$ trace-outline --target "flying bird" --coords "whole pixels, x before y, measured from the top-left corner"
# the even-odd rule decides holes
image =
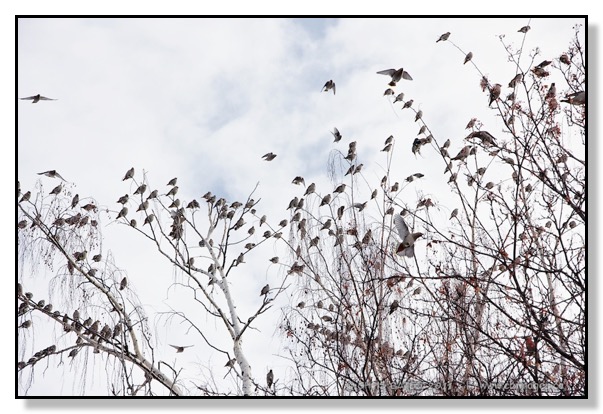
[[[36,103],[40,101],[41,100],[48,100],[53,101],[58,99],[54,99],[42,96],[39,94],[36,95],[28,97],[20,98],[22,100],[32,100],[32,103]]]
[[[272,152],[270,152],[266,154],[261,157],[266,161],[272,161],[277,155]]]
[[[336,86],[332,79],[328,81],[326,82],[321,91],[323,91],[327,92],[332,89],[335,96],[336,90]]]
[[[64,181],[67,181],[55,170],[51,170],[43,172],[39,173],[36,174],[40,175],[44,175],[51,178],[55,178],[56,177]]]
[[[402,241],[397,247],[396,254],[408,257],[413,257],[414,253],[414,242],[424,234],[420,232],[411,233],[402,216],[400,215],[395,215],[394,220],[394,224],[399,236]]]
[[[413,79],[409,73],[403,70],[405,69],[401,68],[399,69],[390,69],[379,71],[376,73],[379,74],[386,75],[391,77],[391,82],[390,80],[389,86],[394,86],[402,79],[409,80],[413,80]]]
[[[194,346],[195,345],[185,346],[181,346],[169,344],[172,347],[176,349],[176,353],[182,353],[186,347],[187,348]]]
[[[449,32],[445,32],[447,33],[442,34],[438,39],[436,42],[436,43],[440,41],[446,41],[449,37],[451,33]]]
[[[332,133],[334,137],[334,141],[332,142],[339,142],[342,138],[342,136],[339,131],[335,126],[334,129],[331,133]]]

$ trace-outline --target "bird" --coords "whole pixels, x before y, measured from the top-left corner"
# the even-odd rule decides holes
[[[399,101],[403,101],[404,97],[404,93],[401,93],[397,95],[394,100],[393,103],[395,103]]]
[[[143,226],[147,224],[149,224],[153,222],[155,216],[153,215],[155,214],[149,214],[145,219]]]
[[[524,76],[520,73],[517,73],[514,78],[509,82],[508,87],[510,88],[514,88],[518,83],[522,81],[523,77]]]
[[[571,63],[570,59],[566,53],[564,53],[560,56],[559,61],[567,65],[570,65]]]
[[[335,127],[334,126],[334,130],[331,132],[334,137],[334,141],[332,142],[339,142],[342,138],[342,136],[338,129]]]
[[[79,194],[77,194],[73,197],[72,201],[71,206],[73,208],[75,208],[75,207],[79,202]]]
[[[267,373],[266,379],[267,383],[267,387],[270,388],[273,384],[274,379],[274,375],[272,369]]]
[[[303,183],[305,187],[305,182],[304,178],[300,176],[296,176],[292,181],[292,184],[298,185]]]
[[[127,286],[127,278],[125,277],[121,280],[119,290],[124,290]]]
[[[331,199],[331,194],[326,194],[328,195],[324,196],[319,206],[320,207],[330,203]]]
[[[528,356],[532,356],[536,354],[537,347],[536,344],[531,336],[524,336],[525,340],[527,353]]]
[[[266,161],[270,161],[274,159],[277,155],[272,152],[270,152],[266,154],[261,157]]]
[[[397,230],[399,236],[402,241],[398,246],[396,250],[396,254],[408,257],[413,257],[414,253],[414,242],[424,234],[420,232],[411,233],[402,216],[398,214],[394,218],[394,224]]]
[[[542,69],[547,66],[551,64],[553,62],[549,60],[544,60],[535,67],[535,68]]]
[[[524,33],[524,34],[528,32],[531,28],[528,24],[527,26],[524,26],[519,29],[518,32]]]
[[[378,71],[377,74],[379,74],[386,75],[391,77],[391,82],[390,80],[389,86],[394,86],[402,79],[409,80],[413,80],[413,79],[409,73],[403,70],[405,69],[401,68],[399,69],[390,69]]]
[[[36,174],[40,175],[44,175],[51,178],[55,178],[56,177],[64,181],[67,181],[55,170],[51,170],[43,172],[39,173]]]
[[[172,179],[166,184],[169,186],[175,186],[177,182],[177,177],[176,177]]]
[[[270,289],[269,284],[266,284],[261,290],[260,296],[267,295]]]
[[[316,187],[315,183],[311,183],[307,188],[304,194],[304,196],[306,196],[314,192]],[[299,208],[299,205],[298,206]]]
[[[446,41],[449,37],[451,33],[449,32],[445,32],[447,33],[442,34],[438,39],[436,42],[436,43],[440,41]]]
[[[32,103],[36,103],[40,101],[41,100],[48,100],[53,101],[58,99],[54,99],[42,96],[39,94],[36,95],[28,97],[20,98],[22,100],[32,100]]]
[[[458,208],[455,208],[452,212],[450,218],[450,220],[454,218],[458,215]]]
[[[187,348],[194,346],[194,345],[187,346],[183,346],[168,344],[172,347],[176,349],[176,353],[182,353],[186,347]]]
[[[578,92],[572,93],[568,95],[566,95],[565,99],[563,99],[559,102],[569,103],[573,105],[585,105],[586,103],[586,95],[584,91],[580,91]]]
[[[390,305],[389,312],[390,316],[397,308],[398,310],[399,304],[398,300],[394,300]]]
[[[124,217],[124,219],[128,212],[128,208],[127,207],[123,207],[118,214],[118,217],[117,215],[116,220],[120,218],[120,217]]]
[[[393,95],[396,93],[392,90],[394,89],[389,88],[385,90],[383,95],[386,96]]]
[[[343,193],[345,191],[346,185],[345,183],[338,185],[333,192],[334,193]]]
[[[420,152],[420,149],[422,145],[422,143],[421,139],[417,138],[415,138],[415,139],[413,142],[411,150],[412,150],[413,154],[415,154],[415,155]]]
[[[128,202],[129,198],[129,196],[128,194],[124,194],[126,195],[120,197],[117,201],[117,203],[122,203],[120,204],[124,205]]]
[[[471,148],[471,147],[472,146],[468,145],[464,147],[463,147],[455,157],[450,160],[465,160],[469,155]]]
[[[464,60],[464,64],[469,63],[467,62],[471,61],[472,57],[473,57],[473,53],[471,52],[469,52],[466,56]]]
[[[29,201],[29,200],[31,196],[31,191],[27,191],[22,197],[19,202],[20,203],[24,201]]]
[[[381,151],[382,152],[389,152],[391,150],[392,146],[392,144],[390,143],[386,145],[385,146]]]
[[[554,81],[550,86],[547,92],[545,99],[551,99],[555,97],[556,95],[556,87]]]
[[[135,171],[133,167],[127,171],[122,181],[124,181],[128,179],[133,178],[134,174]]]
[[[332,79],[328,81],[326,82],[321,91],[323,91],[327,92],[332,89],[335,96],[336,90],[336,86]]]
[[[233,358],[229,360],[225,365],[225,367],[233,368],[235,363],[236,363],[236,358]]]
[[[405,103],[402,108],[402,109],[409,108],[411,107],[414,101],[413,99],[406,101]]]
[[[423,114],[422,110],[419,110],[416,114],[415,118],[415,122],[416,122],[420,119],[421,119]]]
[[[62,188],[62,185],[60,184],[54,188],[53,189],[50,193],[50,194],[54,194],[57,195],[61,192]]]
[[[165,195],[168,196],[175,196],[178,191],[179,187],[177,186],[175,186],[170,189],[170,191]]]
[[[497,83],[490,89],[490,93],[489,100],[490,98],[489,105],[489,106],[495,101],[499,98],[501,91],[501,87],[502,85]]]

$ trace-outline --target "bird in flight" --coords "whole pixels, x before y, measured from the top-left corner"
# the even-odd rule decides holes
[[[412,233],[409,230],[409,229],[401,215],[397,214],[394,218],[394,224],[397,230],[399,236],[402,241],[398,246],[396,252],[399,256],[400,255],[408,257],[413,257],[414,253],[414,242],[424,234],[420,232]]]
[[[330,80],[326,82],[321,91],[323,91],[327,92],[332,89],[335,96],[336,91],[336,87],[334,82],[332,81],[334,80]]]
[[[271,152],[262,156],[262,158],[266,160],[266,161],[270,161],[274,159],[277,155]]]
[[[20,98],[22,100],[32,100],[32,103],[36,103],[40,101],[41,100],[51,100],[51,101],[56,100],[58,99],[54,99],[42,96],[39,94],[36,95],[28,97]]]
[[[186,347],[187,348],[191,347],[194,345],[186,346],[181,346],[169,344],[172,347],[176,349],[176,353],[182,353]]]
[[[40,175],[44,175],[51,178],[55,178],[55,177],[59,178],[64,181],[67,181],[55,170],[50,170],[48,171],[43,172],[39,173],[36,174]]]
[[[386,75],[391,77],[391,81],[389,84],[390,86],[394,86],[402,79],[409,80],[413,80],[413,79],[408,72],[407,72],[403,70],[405,69],[402,68],[398,69],[390,69],[379,71],[376,73]]]

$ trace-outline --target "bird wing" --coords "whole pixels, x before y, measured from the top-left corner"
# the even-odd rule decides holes
[[[403,71],[402,76],[403,79],[408,80],[413,80],[413,79],[409,73],[405,71]]]
[[[32,100],[36,99],[36,96],[32,96],[28,97],[20,98],[22,100]]]
[[[397,230],[398,234],[402,241],[403,240],[404,240],[410,232],[403,218],[399,215],[395,215],[394,220],[394,224]]]
[[[56,100],[58,99],[47,98],[49,97],[40,96],[39,99],[42,100]]]
[[[396,71],[396,69],[388,69],[386,70],[378,71],[377,74],[381,74],[389,76],[392,76]]]

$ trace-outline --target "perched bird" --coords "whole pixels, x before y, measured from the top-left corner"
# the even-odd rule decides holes
[[[143,226],[147,224],[148,224],[152,223],[155,217],[154,214],[149,214],[145,219]]]
[[[415,118],[415,122],[416,122],[420,119],[421,119],[423,114],[422,110],[419,110],[416,114]]]
[[[323,206],[330,203],[331,199],[331,194],[326,194],[328,195],[324,196],[320,204],[320,206]]]
[[[414,101],[413,99],[406,101],[405,103],[402,108],[402,109],[409,108],[411,107]]]
[[[411,233],[402,216],[400,215],[394,215],[394,224],[397,230],[399,236],[402,241],[397,247],[396,254],[408,257],[412,257],[414,254],[414,242],[424,234],[420,232]]]
[[[172,179],[166,184],[169,186],[175,186],[177,182],[177,177],[176,177]]]
[[[147,200],[155,198],[157,198],[158,194],[158,190],[153,190],[149,195],[147,198]]]
[[[379,74],[386,75],[391,77],[391,82],[390,80],[389,86],[394,86],[402,79],[409,80],[413,80],[413,79],[409,73],[403,70],[405,69],[401,68],[399,69],[390,69],[379,71],[376,73]]]
[[[58,100],[42,96],[39,94],[38,94],[33,96],[23,98],[19,98],[22,100],[32,100],[32,103],[36,103],[40,101],[41,100],[51,100],[49,101]]]
[[[331,132],[334,137],[334,141],[332,142],[339,142],[342,138],[342,136],[339,131],[336,127],[333,128],[335,129]]]
[[[272,369],[268,372],[268,373],[266,377],[267,385],[268,389],[269,387],[270,389],[273,384],[274,379],[274,375]]]
[[[464,60],[464,64],[469,63],[467,62],[471,61],[472,57],[473,57],[473,53],[471,52],[469,52],[466,56]]]
[[[127,278],[125,277],[121,280],[119,290],[124,290],[127,286]]]
[[[170,190],[166,195],[167,196],[175,196],[177,194],[179,187],[177,186],[173,186]]]
[[[128,194],[124,194],[126,195],[120,197],[117,201],[117,203],[122,203],[120,204],[124,205],[128,202],[129,198],[129,196]]]
[[[124,219],[128,212],[128,208],[127,207],[123,207],[118,214],[118,217],[117,215],[116,220],[120,218],[120,217],[124,217]]]
[[[556,87],[554,81],[549,88],[545,97],[545,99],[551,99],[555,97],[556,95]]]
[[[394,300],[390,305],[389,312],[390,315],[397,309],[399,308],[399,304],[398,300]]]
[[[338,185],[334,191],[332,192],[335,193],[343,193],[345,191],[346,185],[345,183]]]
[[[413,153],[416,156],[417,153],[420,153],[420,149],[424,142],[423,140],[419,138],[415,138],[415,139],[413,142],[412,147],[411,149]]]
[[[31,196],[31,191],[27,191],[21,198],[19,202],[20,203],[24,201],[29,201],[29,200]]]
[[[277,155],[272,152],[270,152],[266,154],[261,157],[266,161],[270,161],[274,159]]]
[[[225,367],[233,368],[235,363],[236,363],[236,358],[233,358],[229,360],[225,365]]]
[[[311,183],[307,188],[304,194],[304,196],[306,196],[314,192],[316,187],[315,183]],[[298,206],[299,208],[299,205]]]
[[[386,96],[393,95],[396,93],[392,90],[394,89],[389,88],[385,90],[383,95]]]
[[[522,81],[523,77],[522,73],[517,73],[514,78],[509,82],[508,87],[510,88],[514,88],[518,83]]]
[[[332,79],[328,81],[326,82],[321,91],[323,91],[327,92],[332,89],[335,96],[336,92],[336,86]]]
[[[477,138],[481,140],[483,144],[491,145],[495,144],[496,141],[494,136],[489,133],[490,132],[483,130],[479,130],[481,131],[475,131],[469,134],[465,139]]]
[[[300,184],[304,184],[305,187],[305,182],[304,178],[300,176],[296,176],[292,181],[292,184],[298,185]]]
[[[567,95],[566,95],[565,99],[563,99],[559,102],[569,103],[573,105],[585,105],[586,103],[586,95],[584,91],[580,91]]]
[[[525,336],[526,349],[527,353],[525,353],[529,356],[533,356],[536,355],[537,348],[536,344],[531,336]]]
[[[445,32],[447,33],[442,34],[438,39],[436,42],[436,43],[440,41],[446,41],[449,37],[451,33],[449,32]]]
[[[570,59],[566,53],[564,53],[560,56],[559,61],[567,65],[570,65],[571,63]]]
[[[51,194],[58,195],[62,190],[62,185],[60,184],[54,188],[50,193]]]
[[[404,93],[401,93],[397,95],[394,100],[393,103],[395,103],[399,101],[403,101],[404,97]]]
[[[323,231],[321,230],[329,229],[331,227],[332,221],[331,219],[328,219],[323,225],[320,230]]]
[[[273,258],[269,259],[272,263],[277,264],[279,260],[279,258],[275,256],[276,257],[271,257]]]
[[[266,284],[261,290],[260,296],[267,295],[270,289],[269,284]]]
[[[169,344],[172,347],[176,349],[176,353],[182,353],[186,347],[187,348],[194,346],[195,345],[185,346],[181,346]]]
[[[141,184],[136,190],[133,194],[141,194],[141,195],[146,191],[147,185],[145,184]]]
[[[450,139],[447,139],[442,147],[442,148],[446,149],[450,146],[451,142]]]
[[[501,91],[501,84],[496,83],[490,90],[490,94],[489,99],[490,99],[489,104],[490,107],[491,105],[491,104],[499,98]]]
[[[73,208],[75,208],[75,207],[79,202],[79,194],[77,194],[73,197],[72,201],[71,206]]]
[[[458,208],[455,208],[452,212],[450,218],[450,220],[456,217],[457,217],[458,213]]]
[[[122,181],[133,178],[134,174],[135,171],[133,167],[127,171]]]
[[[519,29],[518,32],[525,33],[526,33],[532,28],[528,25],[526,26],[524,26]]]

